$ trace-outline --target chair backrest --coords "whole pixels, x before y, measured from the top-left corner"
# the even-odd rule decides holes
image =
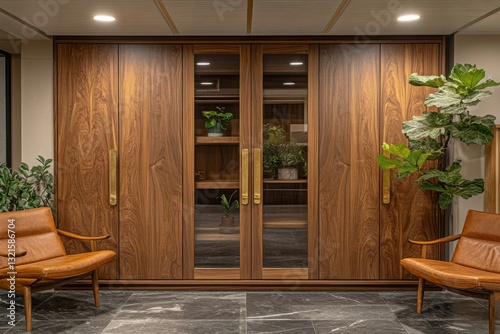
[[[500,273],[500,214],[495,214],[470,210],[467,215],[462,233],[451,261],[465,266],[483,270]]]
[[[15,266],[53,258],[66,255],[64,246],[57,232],[50,209],[48,208],[37,208],[28,210],[0,213],[0,253],[7,253],[9,245],[14,244],[16,251],[23,250],[27,251],[27,255],[15,258]],[[8,260],[4,257],[0,257],[0,268],[4,268],[8,266]]]

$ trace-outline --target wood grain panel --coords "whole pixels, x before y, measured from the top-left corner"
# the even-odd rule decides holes
[[[183,196],[183,235],[182,239],[183,251],[183,279],[194,279],[194,241],[195,235],[194,231],[195,185],[195,167],[194,154],[195,131],[194,78],[194,51],[192,45],[185,45],[183,48],[183,97],[184,101],[183,108],[184,109],[183,120],[184,127],[183,132]]]
[[[408,244],[407,239],[424,240],[439,238],[439,211],[435,194],[421,191],[418,186],[412,183],[414,178],[402,179],[395,179],[395,172],[391,171],[391,203],[381,206],[380,236],[381,254],[380,279],[399,279],[412,277],[400,265],[400,259],[406,257],[419,257],[419,247]],[[405,138],[401,132],[402,122],[422,113],[425,109],[423,102],[432,89],[425,87],[415,87],[407,84],[411,73],[416,72],[422,75],[434,75],[441,73],[440,62],[440,52],[438,44],[393,44],[381,46],[381,94],[380,107],[382,139],[379,146],[384,142],[392,143],[405,142]],[[430,257],[439,258],[439,247],[433,247]]]
[[[117,148],[118,112],[118,46],[111,44],[106,45],[78,44],[58,44],[57,49],[57,61],[56,150],[57,222],[58,228],[84,235],[101,235],[110,234],[112,238],[97,243],[98,249],[109,249],[117,251],[118,235],[118,207],[109,205],[108,178],[108,150]],[[64,243],[69,254],[90,251],[90,244],[64,238]],[[99,275],[101,279],[117,279],[118,267],[117,260],[101,268]]]
[[[497,124],[493,129],[494,135],[494,139],[486,145],[485,150],[485,185],[484,206],[486,212],[498,213],[500,209],[500,182],[498,182],[500,166],[499,150],[500,146],[500,125]]]
[[[119,144],[120,164],[120,279],[182,279],[182,164],[183,160],[182,145],[183,134],[182,111],[182,50],[180,46],[172,45],[120,45],[120,140]]]
[[[376,161],[378,134],[379,53],[380,49],[378,45],[365,45],[362,53],[347,53],[343,45],[328,45],[320,47],[319,94],[319,207],[320,213],[319,242],[319,279],[378,279],[379,241],[378,167]]]
[[[319,82],[319,49],[318,45],[312,45],[309,47],[308,70],[308,165],[308,186],[307,201],[308,207],[308,279],[319,279],[319,241],[319,198],[318,163],[319,155],[318,157],[319,118],[318,114]]]

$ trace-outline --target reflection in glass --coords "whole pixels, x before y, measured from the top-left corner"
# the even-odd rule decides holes
[[[264,68],[263,87],[264,91],[263,140],[264,201],[263,216],[263,233],[264,267],[281,268],[307,268],[307,144],[308,140],[307,131],[307,55],[264,55]]]
[[[195,188],[195,268],[240,268],[240,247],[239,210],[236,205],[239,201],[239,90],[239,54],[197,54],[195,60]],[[204,111],[222,111],[234,114],[233,118],[221,135],[213,136],[206,125],[208,119],[202,115]]]

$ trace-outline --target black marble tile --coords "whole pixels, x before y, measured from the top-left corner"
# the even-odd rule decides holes
[[[125,291],[100,291],[100,306],[96,307],[94,303],[94,299],[92,291],[88,290],[61,290],[54,294],[39,306],[33,310],[33,319],[40,320],[79,320],[83,319],[96,320],[111,320],[118,312],[120,308],[131,296],[133,292]]]
[[[163,320],[155,319],[150,321],[136,320],[114,320],[104,329],[103,334],[120,334],[155,333],[180,334],[206,334],[210,333],[219,334],[225,334],[246,333],[246,325],[245,321],[204,320]]]
[[[43,334],[51,333],[52,334],[58,333],[79,334],[100,334],[107,325],[110,320],[78,320],[72,319],[67,321],[47,320],[33,320],[31,332],[26,332],[24,321],[7,331],[6,334],[22,333]]]
[[[431,320],[427,321],[423,320],[418,320],[402,321],[402,324],[408,333],[413,334],[419,334],[423,333],[434,334],[446,334],[457,333],[464,334],[462,333],[473,334],[486,334],[489,332],[488,321],[487,319],[483,321],[455,320],[443,321],[437,321]],[[497,323],[496,327],[499,328],[500,324]]]
[[[269,320],[257,321],[249,320],[247,326],[247,334],[255,334],[280,333],[293,334],[316,334],[314,327],[311,321],[301,320]]]
[[[158,292],[156,293],[134,293],[124,306],[121,309],[115,320],[125,320],[133,318],[140,319],[168,319],[172,320],[181,319],[198,319],[221,320],[239,320],[246,317],[246,310],[245,305],[246,297],[244,292]]]
[[[362,319],[362,314],[359,319],[349,321],[345,320],[335,321],[313,321],[316,334],[337,333],[347,333],[372,334],[407,333],[407,332],[401,323],[396,320],[366,320]]]

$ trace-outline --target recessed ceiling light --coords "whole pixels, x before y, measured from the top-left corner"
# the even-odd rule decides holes
[[[411,14],[407,15],[403,15],[398,17],[397,20],[401,22],[415,21],[416,20],[420,19],[420,16],[415,14]]]
[[[295,66],[303,65],[303,62],[296,61],[298,62],[290,62],[290,65]]]
[[[201,85],[213,85],[213,82],[200,82]]]
[[[197,62],[196,64],[200,66],[209,66],[210,64],[210,62]]]
[[[293,82],[284,82],[283,85],[290,86],[295,85],[295,83]]]
[[[97,15],[93,17],[94,20],[102,22],[110,22],[115,21],[115,18],[113,16],[105,15]]]

